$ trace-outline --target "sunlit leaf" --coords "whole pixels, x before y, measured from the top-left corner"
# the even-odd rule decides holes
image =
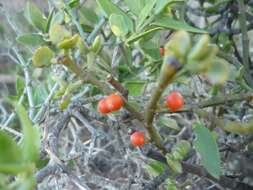
[[[45,67],[50,65],[51,63],[51,59],[53,58],[54,54],[52,50],[46,46],[45,46],[38,48],[35,52],[32,58],[33,65],[36,67]]]
[[[51,26],[49,32],[49,37],[50,41],[54,44],[57,44],[61,42],[66,38],[67,38],[71,37],[71,33],[67,30],[65,26],[59,24],[55,24]]]

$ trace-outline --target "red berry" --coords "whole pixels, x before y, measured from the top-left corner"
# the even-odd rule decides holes
[[[130,138],[131,142],[131,144],[135,147],[139,147],[144,145],[145,143],[145,134],[143,132],[137,131],[133,133]]]
[[[111,111],[116,111],[120,109],[123,105],[124,102],[123,101],[122,97],[119,95],[115,93],[114,93],[110,95],[106,98],[106,102],[107,108]]]
[[[160,55],[163,56],[165,55],[165,51],[164,47],[160,47]]]
[[[175,92],[171,92],[167,97],[166,100],[166,104],[169,109],[173,112],[175,112],[182,108],[184,105],[184,99],[182,95],[178,92],[174,91]]]
[[[110,111],[108,108],[108,107],[106,103],[106,99],[103,99],[99,101],[98,104],[97,111],[103,114],[109,113]]]

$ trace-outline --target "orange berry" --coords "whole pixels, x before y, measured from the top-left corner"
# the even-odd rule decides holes
[[[139,147],[144,145],[145,143],[145,135],[144,133],[140,131],[137,131],[133,133],[130,138],[131,142],[131,144],[135,147]]]
[[[97,111],[103,114],[109,113],[110,111],[108,108],[108,107],[106,103],[106,99],[102,99],[98,102]]]
[[[178,92],[174,91],[175,92],[171,92],[167,97],[166,100],[166,104],[169,109],[173,112],[175,112],[181,109],[182,107],[183,109],[184,103],[184,99],[182,95]]]
[[[115,93],[114,93],[110,95],[106,98],[106,102],[107,108],[111,111],[116,111],[120,109],[123,105],[124,102],[123,101],[122,97],[119,95]]]
[[[163,56],[165,55],[165,51],[164,47],[160,47],[160,55]]]

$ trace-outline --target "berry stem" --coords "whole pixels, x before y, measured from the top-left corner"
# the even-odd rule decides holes
[[[155,112],[157,108],[157,104],[163,92],[172,79],[173,77],[181,67],[181,66],[178,62],[174,57],[167,57],[164,62],[161,71],[157,86],[153,92],[145,110],[145,114],[146,128],[148,132],[151,139],[155,144],[163,153],[167,152],[165,148],[162,144],[162,138],[152,124],[154,119]]]
[[[58,59],[58,64],[60,64],[64,65],[74,73],[82,80],[87,83],[88,83],[92,84],[96,86],[102,91],[106,94],[110,94],[113,92],[107,84],[102,82],[97,79],[92,75],[88,72],[79,67],[69,56],[63,56]],[[124,102],[124,108],[130,112],[136,119],[142,122],[144,119],[142,114],[132,106],[129,104],[126,98],[122,97],[122,98]]]

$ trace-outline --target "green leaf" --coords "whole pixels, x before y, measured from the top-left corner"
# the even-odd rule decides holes
[[[148,35],[153,33],[154,32],[159,31],[157,30],[161,30],[164,29],[160,27],[156,27],[154,28],[153,28],[141,33],[131,35],[126,41],[127,44],[130,44],[138,40],[147,36]]]
[[[139,15],[141,11],[144,7],[146,3],[146,1],[144,0],[135,0],[133,4],[133,1],[131,0],[124,0],[125,3],[131,11],[133,13],[137,16]]]
[[[164,163],[154,160],[150,161],[152,162],[148,162],[150,163],[145,166],[147,167],[145,167],[149,174],[155,177],[156,176],[157,176],[163,172],[166,166]]]
[[[18,115],[21,122],[23,135],[23,144],[22,148],[23,152],[23,160],[29,163],[36,163],[39,157],[40,143],[40,135],[38,126],[34,126],[29,118],[28,114],[26,112],[25,108],[21,105],[16,105],[16,109],[17,115]]]
[[[214,177],[218,179],[220,179],[219,178],[221,174],[221,164],[220,155],[218,150],[218,146],[212,135],[212,133],[201,123],[196,123],[193,127],[193,129],[196,135],[196,140],[194,141],[194,145],[196,150],[200,155],[202,164],[209,173]]]
[[[4,164],[0,163],[0,173],[9,174],[11,174],[15,175],[21,173],[27,172],[31,172],[33,169],[32,165],[31,164],[17,163],[12,163],[8,164],[10,163]],[[20,154],[21,155],[20,153],[17,158],[20,158]]]
[[[17,189],[18,190],[34,190],[35,184],[36,186],[36,181],[34,176],[30,175],[31,176],[28,176],[24,179],[19,179],[17,180],[21,182]]]
[[[148,3],[147,3],[141,11],[138,18],[137,28],[141,27],[146,19],[152,12],[152,10],[154,6],[155,5],[157,0],[154,0],[152,1]]]
[[[145,81],[139,81],[135,80],[137,81],[127,81],[125,85],[128,90],[129,90],[129,94],[132,96],[140,96],[142,93],[144,89],[144,87],[146,83]]]
[[[216,58],[215,58],[212,63],[209,69],[208,68],[207,76],[212,83],[215,84],[224,84],[229,77],[230,69],[229,65],[228,64],[224,59]]]
[[[5,132],[1,131],[0,132],[0,165],[15,164],[20,163],[20,160],[21,150],[13,139],[8,135]],[[0,166],[0,170],[1,172],[1,168]]]
[[[52,9],[50,13],[49,14],[48,18],[47,19],[46,29],[46,33],[48,33],[52,22],[52,20],[55,14],[55,9]]]
[[[1,22],[0,25],[0,37],[3,37],[4,35],[4,30],[5,32],[3,24]]]
[[[50,65],[51,63],[51,59],[53,58],[54,54],[52,50],[46,46],[45,46],[38,48],[35,52],[32,58],[33,65],[36,67],[45,67]]]
[[[59,25],[63,23],[65,16],[64,12],[65,11],[61,10],[59,11],[55,14],[54,15],[52,18],[51,22],[50,23],[49,32],[50,30],[50,28],[55,25]]]
[[[160,117],[158,121],[159,124],[167,126],[167,127],[177,131],[180,131],[180,128],[179,128],[177,123],[176,120],[170,118],[163,116],[165,117]]]
[[[177,3],[181,3],[185,1],[186,0],[157,0],[157,2],[155,8],[155,13],[156,15],[160,13],[165,7],[171,4]]]
[[[173,171],[177,173],[182,173],[183,170],[182,167],[181,163],[177,160],[174,160],[171,155],[166,155],[166,157],[167,163],[172,170]]]
[[[94,10],[83,6],[80,10],[79,13],[81,13],[82,16],[88,21],[92,24],[94,24],[98,23],[99,19],[97,15],[95,14]]]
[[[45,100],[48,95],[48,93],[46,89],[45,85],[41,84],[40,85],[36,85],[33,92],[34,93],[33,96],[34,104],[37,105],[42,104]]]
[[[45,42],[42,35],[38,34],[26,33],[28,34],[25,34],[18,36],[16,40],[20,43],[25,44],[23,45],[34,46],[32,47],[37,46],[44,45],[45,43]]]
[[[174,19],[166,17],[167,18],[163,17],[156,21],[157,22],[152,23],[152,25],[162,27],[167,29],[182,30],[183,30],[194,33],[207,33],[207,31],[193,27],[188,24]]]
[[[21,95],[23,92],[25,85],[25,81],[23,77],[17,76],[16,83],[16,94],[18,97],[21,96]]]
[[[40,9],[33,3],[29,2],[27,3],[26,12],[27,10],[26,14],[28,18],[28,20],[30,23],[31,24],[35,27],[43,32],[45,32],[46,31],[47,21]]]
[[[109,0],[97,0],[97,2],[98,4],[105,13],[108,18],[110,17],[110,15],[114,13],[115,14],[122,15],[126,21],[129,29],[131,30],[129,31],[133,31],[133,22],[129,16],[122,10],[117,6],[114,4]]]
[[[128,27],[127,22],[122,15],[116,14],[111,14],[110,18],[109,19],[110,26],[112,31],[115,35],[119,37],[123,37],[129,32],[129,28]]]
[[[79,6],[80,2],[80,0],[71,0],[68,4],[68,5],[70,8],[74,8],[78,6]]]
[[[67,30],[65,26],[59,24],[55,24],[51,26],[49,32],[49,38],[52,43],[57,45],[57,44],[61,42],[66,38],[67,38],[71,37],[71,33]]]

